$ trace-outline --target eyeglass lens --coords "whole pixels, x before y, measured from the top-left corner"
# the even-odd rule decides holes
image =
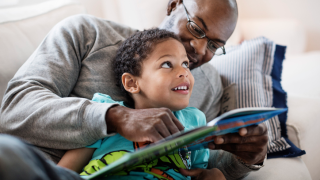
[[[194,36],[198,38],[202,38],[205,37],[205,33],[194,23],[191,21],[192,22],[188,22],[187,27],[189,30]]]
[[[205,34],[200,27],[193,22],[191,21],[187,23],[187,27],[188,29],[195,37],[200,38],[204,38],[206,36]],[[208,49],[216,55],[220,55],[224,54],[224,52],[222,48],[211,40],[208,40],[208,44],[207,45]]]

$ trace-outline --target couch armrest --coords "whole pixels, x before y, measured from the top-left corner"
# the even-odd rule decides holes
[[[302,159],[305,163],[308,168],[311,175],[313,179],[317,179],[320,175],[320,171],[318,169],[320,166],[320,156],[317,154],[320,148],[320,144],[318,140],[320,136],[320,129],[319,131],[320,123],[320,97],[309,97],[290,95],[288,92],[288,106],[289,108],[287,125],[295,127],[298,133],[298,138],[300,139],[300,143],[301,147],[300,148],[306,151],[306,155],[302,156]],[[290,140],[293,137],[289,137]]]

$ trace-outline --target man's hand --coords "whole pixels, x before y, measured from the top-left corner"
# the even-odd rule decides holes
[[[138,142],[143,142],[147,141],[154,142],[158,141],[175,133],[179,132],[184,129],[183,125],[179,121],[170,110],[171,109],[165,108],[136,109],[132,109],[121,106],[115,106],[110,108],[106,114],[106,120],[108,133],[117,132],[128,140]]]
[[[207,180],[205,179],[212,180],[226,180],[225,176],[223,174],[220,170],[216,168],[210,169],[198,169],[200,168],[192,169],[188,170],[180,168],[179,170],[182,175],[187,176],[191,176],[196,178],[194,179],[201,180]]]
[[[209,147],[211,149],[221,149],[230,152],[235,155],[239,158],[246,163],[250,165],[262,163],[264,159],[267,152],[267,146],[268,140],[267,129],[266,124],[262,123],[256,126],[250,126],[245,128],[241,128],[238,133],[228,134],[214,137],[214,144],[210,142]]]

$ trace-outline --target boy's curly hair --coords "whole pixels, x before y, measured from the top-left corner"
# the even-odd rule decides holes
[[[122,84],[122,73],[129,73],[135,76],[141,76],[141,67],[142,61],[148,57],[152,52],[157,44],[162,42],[171,38],[175,39],[181,42],[179,37],[172,32],[162,29],[154,28],[148,30],[140,31],[134,34],[123,42],[118,50],[115,58],[113,62],[114,69],[116,81],[121,90],[125,92],[129,95],[129,94],[124,88]]]

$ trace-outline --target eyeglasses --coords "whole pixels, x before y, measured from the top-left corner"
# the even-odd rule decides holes
[[[211,40],[207,37],[205,33],[194,21],[190,20],[188,12],[184,4],[182,3],[184,7],[185,11],[187,15],[187,18],[188,22],[186,26],[190,33],[194,36],[199,39],[206,37],[208,41],[207,43],[207,47],[213,54],[218,56],[220,55],[224,55],[226,54],[225,47],[223,46],[218,45],[217,43]]]

